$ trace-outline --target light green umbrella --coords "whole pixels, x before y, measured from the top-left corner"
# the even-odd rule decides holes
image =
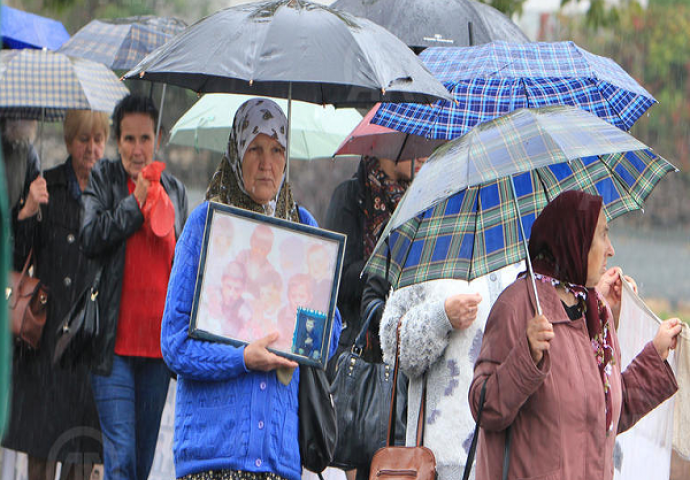
[[[336,109],[331,106],[324,106],[293,100],[292,105],[290,144],[290,159],[311,159],[321,157],[331,157],[342,142],[363,118],[355,109]],[[233,118],[237,109],[247,100],[254,96],[226,94],[206,94],[183,115],[172,128],[169,143],[177,145],[206,149],[218,152],[225,152]],[[273,98],[286,113],[288,100]]]

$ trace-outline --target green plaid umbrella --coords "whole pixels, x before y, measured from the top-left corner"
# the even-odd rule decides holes
[[[86,109],[110,112],[114,109],[115,104],[129,92],[122,82],[104,65],[83,59],[69,57],[63,54],[45,50],[0,50],[0,108],[13,108],[44,109],[48,118],[59,115],[59,111],[67,109]]]
[[[365,268],[367,273],[385,277],[397,288],[439,278],[473,279],[526,258],[526,240],[536,217],[545,205],[563,191],[575,189],[603,196],[605,214],[609,220],[630,211],[642,208],[644,201],[661,178],[676,168],[633,137],[591,114],[573,107],[550,107],[542,109],[519,110],[478,127],[468,134],[439,148],[420,171],[400,203]],[[435,199],[430,206],[418,203],[420,199]],[[411,217],[404,212],[413,212]]]

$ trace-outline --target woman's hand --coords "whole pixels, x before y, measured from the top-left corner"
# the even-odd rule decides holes
[[[618,328],[622,296],[622,281],[620,277],[622,270],[618,267],[612,267],[605,272],[602,276],[596,288],[600,294],[604,297],[611,309],[613,314],[615,327]],[[638,291],[637,284],[632,277],[625,275],[624,277],[631,285],[636,294]]]
[[[18,220],[23,220],[37,214],[41,204],[47,204],[49,200],[49,197],[46,180],[42,176],[38,176],[30,185],[29,191],[24,205],[18,214]]]
[[[280,367],[293,368],[298,367],[297,363],[286,358],[277,355],[269,351],[267,347],[279,338],[279,332],[274,332],[266,336],[253,342],[246,346],[244,352],[244,359],[246,367],[251,370],[266,371],[274,370]]]
[[[677,344],[677,338],[683,328],[683,324],[679,318],[671,318],[662,322],[655,337],[652,342],[663,361],[667,359],[670,349],[675,349]]]
[[[544,353],[550,349],[550,342],[555,336],[552,325],[544,315],[540,315],[531,319],[527,325],[527,334],[530,351],[533,360],[536,366],[543,359]]]
[[[458,294],[447,297],[444,303],[445,312],[451,324],[454,329],[466,329],[475,321],[478,309],[478,305],[482,300],[481,294],[475,293],[473,294]]]
[[[150,185],[150,181],[145,178],[144,179],[144,175],[139,174],[136,181],[135,189],[133,193],[139,205],[142,210],[146,202],[148,192],[148,188]]]

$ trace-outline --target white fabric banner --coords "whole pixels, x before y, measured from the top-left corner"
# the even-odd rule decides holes
[[[631,429],[618,437],[614,457],[615,469],[614,480],[668,480],[670,475],[670,467],[673,431],[674,396],[641,420]],[[660,321],[655,315],[634,292],[628,283],[624,280],[618,336],[620,343],[623,371],[648,342],[652,340],[657,332]],[[674,369],[674,359],[672,351],[667,360]]]

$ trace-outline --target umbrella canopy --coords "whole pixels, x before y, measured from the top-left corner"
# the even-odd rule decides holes
[[[422,168],[395,212],[365,269],[369,273],[387,277],[395,286],[400,287],[438,278],[473,279],[524,259],[526,255],[524,244],[535,218],[546,204],[564,190],[576,189],[603,196],[606,219],[611,220],[627,212],[641,208],[654,187],[667,172],[676,171],[675,167],[628,134],[581,110],[571,107],[548,107],[534,110],[523,109],[480,126],[471,133],[440,148]],[[408,219],[401,212],[418,210],[407,205],[421,188],[444,190],[433,182],[438,178],[428,176],[435,166],[452,164],[462,178],[457,188],[448,189],[439,202]]]
[[[11,49],[20,49],[27,48],[56,50],[71,37],[61,22],[56,20],[2,5],[0,9],[0,28],[3,43]]]
[[[149,55],[124,77],[163,82],[206,93],[237,93],[296,99],[313,103],[351,106],[374,103],[378,101],[420,101],[429,103],[439,98],[451,99],[449,93],[428,71],[411,51],[396,37],[374,23],[322,5],[299,0],[279,0],[274,2],[245,4],[225,9],[201,20]]]
[[[128,93],[127,89],[105,65],[45,50],[6,50],[0,51],[0,108],[13,107],[31,108],[45,111],[47,116],[60,114],[54,110],[75,109],[88,109],[109,112],[113,110],[116,103]]]
[[[290,159],[310,159],[320,157],[330,157],[341,142],[362,117],[355,109],[335,109],[330,106],[322,106],[296,101],[293,105],[291,130]],[[172,128],[169,143],[207,149],[225,153],[235,111],[252,96],[220,94],[206,94],[182,116]],[[282,99],[274,99],[285,111],[288,102]]]
[[[432,105],[404,104],[384,104],[371,122],[407,133],[439,138],[453,139],[467,132],[475,125],[498,117],[520,108],[531,108],[552,105],[573,105],[593,113],[621,129],[628,130],[656,100],[618,65],[613,60],[590,53],[571,42],[537,43],[522,44],[518,43],[494,42],[485,45],[463,48],[433,48],[425,50],[420,56],[427,66],[453,95],[456,102],[440,101]]]
[[[102,63],[115,70],[128,70],[132,68],[148,54],[185,29],[186,25],[183,21],[169,17],[140,16],[105,20],[93,20],[83,27],[68,41],[59,49],[62,53]]]
[[[382,26],[394,34],[411,48],[422,48],[436,46],[453,46],[457,47],[481,44],[499,40],[518,42],[529,42],[527,36],[506,16],[491,6],[472,0],[338,0],[330,6],[358,16],[366,18]],[[468,24],[472,24],[474,42],[470,42]]]
[[[372,108],[356,127],[352,131],[337,149],[335,155],[365,155],[396,160],[406,160],[429,156],[435,148],[443,144],[445,140],[435,140],[415,135],[407,134],[371,123],[371,120],[376,113],[380,105],[378,104]]]

